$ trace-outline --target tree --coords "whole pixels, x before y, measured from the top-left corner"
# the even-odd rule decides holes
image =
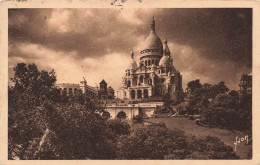
[[[57,89],[54,88],[54,84],[56,81],[56,76],[54,70],[50,72],[44,71],[39,71],[36,65],[34,64],[28,65],[28,67],[23,63],[18,63],[13,69],[15,73],[14,72],[14,77],[10,79],[14,82],[14,86],[9,88],[9,102],[8,102],[11,107],[15,107],[18,108],[17,106],[23,107],[24,106],[28,106],[33,107],[38,106],[43,102],[46,100],[55,100],[55,96],[57,95]]]
[[[201,88],[202,86],[199,79],[198,79],[188,82],[187,86],[188,92],[189,90],[192,94],[193,93],[195,89]]]
[[[20,159],[83,159],[87,158],[98,159],[106,159],[115,157],[114,147],[111,133],[105,124],[105,120],[100,115],[104,110],[101,106],[90,100],[84,98],[83,94],[74,97],[65,95],[61,95],[61,91],[55,88],[54,84],[56,80],[55,72],[39,71],[36,65],[32,64],[27,66],[23,63],[18,63],[14,68],[15,73],[12,79],[15,85],[8,88],[8,133],[9,159],[19,158]]]
[[[68,107],[67,105],[63,106],[56,107],[50,104],[46,104],[44,107],[46,114],[47,125],[50,130],[55,133],[55,138],[50,139],[51,144],[57,149],[59,157],[55,159],[114,159],[116,155],[114,143],[114,135],[112,131],[107,127],[106,121],[99,113],[95,113],[95,110],[86,110],[84,105],[76,103]]]
[[[118,151],[117,151],[119,159],[237,159],[239,158],[233,151],[232,147],[227,146],[217,138],[208,136],[204,138],[198,138],[189,135],[185,135],[184,132],[176,129],[170,130],[163,124],[154,124],[150,125],[136,124],[131,127],[130,135],[123,135],[119,138],[117,143]]]
[[[54,84],[56,80],[55,72],[39,71],[36,65],[34,64],[26,66],[26,64],[22,63],[18,63],[14,68],[15,73],[14,78],[10,79],[14,82],[14,86],[8,87],[8,132],[9,154],[9,160],[16,156],[22,159],[29,159],[31,153],[28,150],[32,143],[43,135],[46,128],[46,123],[43,117],[43,112],[40,106],[42,103],[48,100],[54,100],[56,89],[54,88]]]

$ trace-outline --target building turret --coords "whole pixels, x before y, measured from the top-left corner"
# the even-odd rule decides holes
[[[127,69],[130,70],[134,70],[138,68],[137,64],[134,59],[134,53],[132,49],[131,56],[131,60]]]

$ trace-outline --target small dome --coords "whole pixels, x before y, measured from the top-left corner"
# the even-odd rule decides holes
[[[138,68],[137,63],[133,60],[132,59],[128,67],[129,70],[133,69],[137,69]]]
[[[164,55],[160,60],[159,65],[160,66],[169,66],[170,64],[170,58],[169,57]]]
[[[131,56],[131,60],[127,68],[127,69],[132,70],[133,69],[137,69],[138,68],[137,64],[134,59],[134,53],[132,50]]]

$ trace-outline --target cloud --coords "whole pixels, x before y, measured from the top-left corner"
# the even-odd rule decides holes
[[[46,16],[46,18],[47,22],[51,28],[53,28],[58,32],[68,32],[70,28],[69,21],[70,16],[71,12],[68,10],[60,9],[57,9],[53,10],[51,17],[48,20]]]
[[[185,89],[188,82],[196,79],[200,79],[201,83],[205,83],[216,84],[221,81],[224,81],[229,88],[233,89],[237,89],[238,85],[241,75],[245,73],[249,73],[251,69],[245,67],[241,68],[241,65],[232,61],[226,61],[224,62],[220,60],[216,60],[204,57],[200,52],[187,45],[182,45],[172,42],[168,41],[169,48],[173,57],[173,65],[181,72],[183,79],[183,84]]]
[[[42,69],[49,69],[53,67],[57,73],[59,81],[69,82],[73,81],[77,82],[81,80],[82,76],[89,76],[89,83],[94,84],[104,77],[96,75],[103,75],[107,79],[109,84],[116,84],[114,88],[119,88],[118,84],[121,80],[121,75],[124,71],[123,64],[124,66],[133,48],[135,53],[135,58],[138,64],[143,42],[150,32],[150,24],[154,15],[156,22],[156,32],[161,39],[168,39],[172,53],[175,59],[174,64],[179,71],[183,74],[183,85],[186,86],[186,82],[199,77],[203,82],[216,83],[223,80],[232,88],[237,88],[237,83],[241,74],[252,72],[252,9],[180,9],[147,9],[114,9],[8,9],[8,24],[9,64],[15,65],[16,62],[22,61],[39,63]],[[120,62],[108,63],[115,60],[120,58]],[[11,68],[9,74],[12,75]],[[98,67],[92,64],[98,64]],[[114,75],[114,78],[108,75]]]
[[[40,45],[27,43],[21,43],[17,45],[17,50],[25,57],[9,57],[9,72],[12,72],[12,69],[17,63],[22,62],[29,64],[34,63],[42,70],[49,70],[54,69],[56,73],[57,77],[57,83],[79,83],[82,79],[82,77],[85,77],[89,85],[95,86],[103,79],[107,80],[108,85],[112,87],[117,90],[121,87],[122,82],[121,78],[124,74],[125,69],[129,62],[130,57],[124,54],[114,53],[107,54],[99,58],[93,58],[89,57],[82,60],[77,60],[73,57],[76,56],[77,52],[73,52],[67,53],[61,51],[55,52],[47,48]]]

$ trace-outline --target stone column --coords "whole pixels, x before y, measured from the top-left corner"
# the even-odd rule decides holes
[[[137,79],[137,87],[139,84],[140,80],[140,76],[138,74]]]
[[[152,96],[153,93],[151,88],[150,90],[149,88],[148,92],[148,96]]]

